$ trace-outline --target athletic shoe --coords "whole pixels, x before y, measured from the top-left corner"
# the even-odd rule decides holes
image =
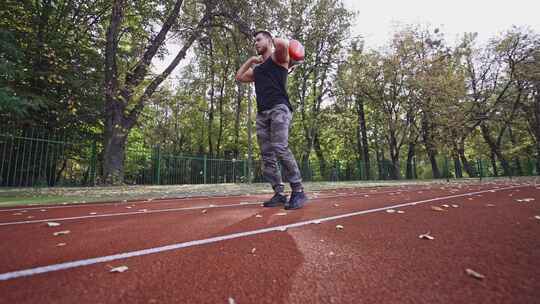
[[[287,196],[279,193],[275,193],[273,197],[269,200],[264,202],[263,205],[265,207],[274,207],[288,203],[287,202]]]
[[[288,203],[286,204],[285,205],[285,209],[288,210],[292,210],[302,208],[307,201],[309,200],[303,191],[299,192],[295,192],[293,191],[291,195],[291,197]]]

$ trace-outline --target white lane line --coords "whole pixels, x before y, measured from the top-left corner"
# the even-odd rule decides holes
[[[107,217],[122,216],[143,214],[147,214],[167,212],[186,211],[203,209],[220,208],[233,207],[255,205],[259,205],[263,202],[246,202],[238,204],[219,205],[207,206],[200,206],[165,209],[141,211],[119,213],[115,213],[96,215],[79,216],[75,217],[53,218],[38,220],[21,221],[13,222],[0,223],[0,226],[5,226],[27,224],[40,223],[53,221],[56,222],[61,221],[74,220],[94,218],[102,218]]]
[[[227,198],[240,198],[247,196],[242,196],[219,196],[211,197],[213,196],[182,197],[175,198],[157,199],[152,199],[150,202],[146,199],[135,200],[124,202],[120,201],[116,201],[107,203],[76,203],[64,205],[45,206],[41,207],[34,205],[31,208],[26,208],[0,209],[0,212],[8,212],[28,210],[42,210],[69,208],[88,207],[117,206],[121,206],[123,205],[149,203],[154,205],[158,203],[169,203],[177,201],[190,200],[211,200]],[[248,196],[246,197],[254,197],[252,196]],[[260,194],[253,195],[256,196]]]
[[[382,211],[403,207],[413,206],[430,202],[486,193],[494,190],[499,191],[508,190],[516,188],[522,188],[527,186],[520,185],[505,188],[491,189],[468,193],[441,197],[400,204],[350,213],[334,216],[298,222],[290,224],[248,231],[186,242],[179,243],[163,246],[99,257],[73,261],[45,266],[15,271],[0,274],[0,281],[4,281],[17,278],[58,271],[101,263],[141,256],[147,255],[196,246],[218,242],[276,231],[286,231],[286,229],[298,227],[313,224],[318,224],[324,222]]]

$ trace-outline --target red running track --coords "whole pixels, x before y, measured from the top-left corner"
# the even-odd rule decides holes
[[[312,200],[303,210],[287,211],[277,208],[262,208],[259,202],[265,196],[205,198],[144,202],[0,209],[0,279],[0,303],[181,303],[535,303],[540,296],[540,244],[538,237],[540,230],[540,190],[528,184],[488,183],[489,184],[344,189],[311,193]],[[80,266],[81,261],[139,251],[139,256]],[[16,277],[19,271],[43,269],[49,265],[49,272]],[[483,274],[486,279],[478,280],[464,273],[467,267]],[[305,222],[302,226],[267,232],[260,230]],[[110,273],[108,269],[122,265],[130,267],[125,273]],[[60,227],[46,227],[47,219],[59,219]],[[435,240],[418,239],[418,235],[429,232]],[[236,238],[218,241],[215,237],[239,234]],[[357,215],[325,221],[327,217],[362,213]],[[168,250],[162,246],[181,244],[186,247]],[[73,268],[58,270],[54,268],[72,262]],[[69,230],[67,235],[53,236],[54,231]],[[206,240],[206,244],[189,246],[191,241]],[[385,212],[387,208],[405,211],[401,214]],[[433,211],[431,206],[440,206],[444,211]],[[323,219],[320,224],[307,224],[316,219]],[[159,252],[150,254],[148,250],[157,248]],[[442,204],[459,206],[446,208]],[[516,200],[533,199],[523,203]]]

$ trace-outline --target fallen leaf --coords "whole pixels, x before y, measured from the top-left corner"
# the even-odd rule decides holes
[[[235,300],[231,297],[229,297],[228,300],[228,304],[236,304]]]
[[[340,225],[336,225],[336,229],[339,230],[343,230],[344,228],[344,226]]]
[[[456,204],[454,204],[450,205],[454,208],[458,208],[460,206]]]
[[[57,247],[61,247],[66,246],[66,243],[59,243],[55,246]]]
[[[288,214],[286,213],[276,213],[275,215],[280,216],[284,216]]]
[[[209,206],[210,208],[215,207],[216,207],[216,205],[210,204]]]
[[[130,206],[125,207],[128,209],[129,209],[133,208]]]
[[[88,213],[91,215],[97,215],[97,212],[90,212],[92,213]]]
[[[398,214],[402,214],[406,212],[405,211],[399,210],[397,212]]]
[[[31,219],[35,217],[33,216],[27,216],[27,219]]]
[[[328,256],[329,255],[330,256],[334,256],[335,254],[333,251],[329,252]]]
[[[515,201],[520,202],[528,202],[536,200],[533,198],[525,198],[523,199],[518,199]]]
[[[254,217],[258,218],[262,218],[262,215],[258,214]]]
[[[482,280],[486,277],[485,276],[471,269],[467,268],[465,271],[468,275],[480,280]]]
[[[59,231],[52,234],[55,236],[57,236],[69,234],[71,232],[68,230],[63,230],[65,231]]]
[[[427,233],[419,235],[418,237],[421,239],[425,239],[432,240],[436,239],[434,237],[430,235],[430,232],[427,232]]]
[[[19,216],[17,215],[22,215],[22,213],[15,213],[12,215]]]
[[[394,213],[397,211],[393,209],[387,209],[386,212],[389,213]]]
[[[149,210],[145,209],[140,209],[139,212],[146,212]]]
[[[255,254],[256,250],[256,248],[252,248],[251,253],[251,254]]]
[[[122,273],[128,270],[128,267],[126,266],[121,266],[113,268],[109,271],[112,273]]]
[[[207,209],[203,209],[201,212],[204,214],[208,213],[207,212]]]
[[[283,232],[287,231],[287,227],[283,227],[279,230]]]
[[[538,214],[537,216],[536,214],[535,219],[540,220],[540,216]]]
[[[491,204],[487,204],[484,206],[489,207],[494,207],[497,205]]]
[[[48,222],[46,223],[48,227],[56,227],[61,225],[60,223],[54,222]]]
[[[320,220],[317,220],[313,221],[313,224],[319,224],[322,222]]]
[[[335,207],[339,207],[340,205],[336,203],[337,204],[332,205]]]
[[[42,212],[46,212],[48,210],[44,209],[39,210]]]
[[[434,211],[444,212],[447,211],[442,208],[437,206],[431,206],[431,209]]]
[[[442,207],[447,208],[451,207],[447,204],[443,204]]]

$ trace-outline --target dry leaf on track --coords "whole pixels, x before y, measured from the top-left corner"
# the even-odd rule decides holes
[[[421,239],[425,239],[432,240],[436,239],[434,237],[430,235],[430,232],[427,232],[427,233],[419,235],[418,237]]]
[[[207,209],[203,209],[201,212],[204,214],[208,213],[207,212]]]
[[[337,207],[341,206],[340,205],[336,203],[332,206]]]
[[[228,300],[228,304],[236,304],[235,300],[231,297],[229,297]]]
[[[465,271],[468,275],[480,280],[482,280],[486,277],[485,276],[471,269],[467,268]]]
[[[54,222],[48,222],[46,223],[48,227],[56,227],[61,225],[60,223]]]
[[[397,212],[398,214],[402,214],[406,212],[405,211],[399,210]]]
[[[66,246],[66,243],[59,243],[55,246],[57,247],[61,247]]]
[[[256,250],[256,248],[252,248],[251,253],[251,254],[255,254]]]
[[[459,208],[459,205],[455,204],[452,204],[451,207],[455,208]]]
[[[450,208],[451,207],[447,204],[443,204],[442,207],[446,208]]]
[[[339,230],[343,230],[344,228],[344,226],[340,225],[336,225],[336,229]]]
[[[431,209],[434,211],[443,212],[447,211],[442,208],[437,206],[436,206],[431,206]]]
[[[90,213],[88,214],[90,215],[97,215],[97,212],[92,212]]]
[[[525,198],[523,199],[518,199],[515,201],[520,202],[528,202],[536,200],[533,198]]]
[[[258,214],[254,216],[257,218],[262,218],[262,215]]]
[[[397,211],[393,209],[387,209],[386,212],[389,213],[394,213]]]
[[[65,230],[63,231],[59,231],[52,234],[55,236],[65,235],[70,233],[70,230]]]
[[[276,213],[275,215],[280,216],[284,216],[288,214],[286,213]]]
[[[540,220],[540,216],[538,215],[537,214],[534,218],[538,220]]]
[[[113,268],[109,271],[112,273],[122,273],[128,270],[129,268],[126,266],[121,266]]]
[[[491,204],[487,204],[484,206],[489,207],[494,207],[497,205]]]

